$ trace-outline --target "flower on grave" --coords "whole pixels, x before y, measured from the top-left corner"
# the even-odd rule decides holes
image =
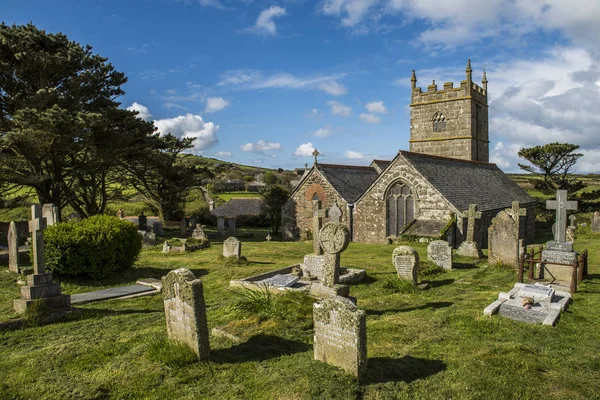
[[[522,302],[522,304],[523,308],[527,309],[531,309],[534,303],[534,299],[530,297],[523,297]]]

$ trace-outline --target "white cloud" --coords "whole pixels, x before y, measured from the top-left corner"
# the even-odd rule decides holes
[[[366,114],[364,113],[359,116],[362,121],[373,124],[379,123],[381,119],[377,116],[373,114]]]
[[[310,112],[306,114],[306,117],[309,118],[314,118],[318,116],[319,114],[319,110],[315,108],[313,108]]]
[[[336,81],[343,78],[347,75],[343,73],[338,74],[321,76],[299,77],[285,72],[267,73],[257,70],[249,70],[241,69],[239,70],[229,70],[220,75],[220,79],[216,86],[231,86],[236,88],[245,90],[256,89],[279,88],[320,90],[332,95],[338,95],[345,94],[347,89]]]
[[[296,149],[294,153],[295,156],[303,157],[306,156],[312,156],[312,154],[315,150],[311,142],[307,142],[309,143],[304,143],[299,145]]]
[[[155,120],[154,123],[160,133],[164,135],[170,133],[179,138],[194,138],[193,147],[193,151],[200,154],[204,150],[215,146],[218,142],[216,134],[220,127],[212,122],[205,122],[200,115],[194,115],[189,113],[184,116],[180,116],[173,118]]]
[[[351,159],[364,159],[368,157],[366,154],[354,151],[349,150],[344,153],[346,158]]]
[[[332,100],[327,102],[327,104],[330,108],[331,112],[333,115],[344,116],[350,116],[352,113],[352,108],[342,103],[335,101]]]
[[[341,25],[349,27],[353,27],[360,23],[374,5],[375,6],[379,0],[323,0],[320,5],[320,10],[323,14],[343,17],[341,18]]]
[[[326,137],[332,134],[331,128],[328,125],[327,127],[321,128],[316,130],[313,134],[318,137]]]
[[[366,108],[370,113],[377,114],[386,114],[388,111],[383,101],[373,101],[375,102],[370,102],[366,104]]]
[[[206,104],[205,113],[209,113],[221,111],[222,110],[230,105],[230,102],[226,100],[221,97],[210,97],[206,99]]]
[[[232,153],[227,151],[228,152],[222,151],[218,151],[220,152],[216,152],[214,155],[218,157],[231,157],[232,155]]]
[[[260,140],[256,144],[248,143],[241,146],[240,147],[241,150],[247,152],[262,153],[267,151],[282,150],[280,143]]]
[[[164,105],[165,108],[170,109],[174,108],[176,109],[180,109],[184,111],[187,111],[188,109],[187,107],[174,103],[170,102],[166,102]]]
[[[126,109],[130,111],[134,111],[138,112],[138,113],[137,117],[145,121],[151,121],[152,119],[152,115],[147,107],[143,106],[143,105],[136,102],[135,102],[130,106],[126,108]]]
[[[277,35],[277,29],[275,24],[274,19],[286,15],[286,9],[279,6],[272,6],[267,9],[263,10],[259,15],[256,21],[254,26],[246,30],[261,35],[267,35],[272,36]]]

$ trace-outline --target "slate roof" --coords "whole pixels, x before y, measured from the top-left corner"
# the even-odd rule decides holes
[[[374,167],[362,166],[340,165],[328,164],[319,164],[315,166],[347,203],[354,203],[375,180],[379,174]]]
[[[391,162],[390,160],[376,160],[374,159],[371,164],[372,165],[374,164],[382,170],[382,171],[386,169],[387,167]]]
[[[212,210],[211,214],[217,217],[234,218],[243,215],[258,215],[261,213],[264,202],[261,198],[235,198],[230,200],[226,203]]]
[[[400,155],[411,164],[455,207],[460,211],[467,210],[470,204],[477,204],[479,212],[509,207],[512,201],[518,201],[522,203],[530,203],[536,201],[505,174],[494,164],[482,162],[462,160],[428,155],[404,151],[399,151]]]

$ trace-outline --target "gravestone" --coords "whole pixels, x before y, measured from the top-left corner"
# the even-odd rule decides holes
[[[591,221],[591,229],[592,233],[600,233],[600,214],[597,210],[593,215]]]
[[[225,234],[225,221],[224,217],[221,216],[217,218],[217,222],[218,232],[220,236],[224,236]]]
[[[332,222],[328,222],[321,229],[318,234],[320,247],[325,252],[323,261],[323,265],[321,283],[328,287],[333,287],[339,283],[340,257],[340,253],[346,249],[349,243],[350,237],[349,230],[343,224]]]
[[[432,262],[437,266],[446,269],[452,269],[453,256],[452,255],[452,248],[448,242],[444,240],[437,240],[431,242],[428,246],[427,252],[428,260]]]
[[[409,246],[399,246],[394,249],[392,260],[397,272],[399,278],[408,280],[415,284],[416,284],[418,279],[417,275],[419,263],[419,256],[415,249]]]
[[[158,221],[154,221],[152,225],[152,230],[156,235],[161,236],[163,235],[163,229],[162,222]]]
[[[313,304],[314,331],[314,359],[339,367],[360,380],[366,371],[367,362],[366,323],[366,313],[358,308],[347,298],[336,296]]]
[[[7,236],[8,241],[9,263],[9,271],[13,272],[18,273],[19,271],[18,233],[15,221],[10,221],[9,228]]]
[[[29,230],[32,235],[33,265],[34,273],[27,276],[27,286],[21,286],[20,290],[21,294],[21,298],[13,301],[14,310],[18,313],[24,313],[28,310],[45,308],[51,311],[56,311],[65,310],[70,308],[70,296],[61,294],[61,288],[59,283],[54,283],[52,279],[52,273],[46,273],[45,269],[44,246],[44,241],[43,230],[46,229],[46,220],[43,216],[42,210],[42,206],[36,204],[32,206],[32,218],[29,222]]]
[[[329,221],[332,222],[341,222],[342,218],[342,211],[337,204],[337,202],[335,202],[333,206],[329,209],[328,213]]]
[[[185,268],[179,268],[168,273],[162,280],[162,287],[166,321],[168,335],[170,339],[188,345],[202,360],[208,359],[210,354],[209,335],[206,314],[206,307],[204,302],[202,281],[196,278],[190,270]]]
[[[230,237],[223,242],[223,257],[235,257],[239,259],[241,255],[241,243],[236,237]]]
[[[313,200],[312,205],[313,203],[313,253],[316,255],[323,255],[323,250],[320,246],[319,237],[320,231],[323,225],[323,220],[327,215],[327,210],[321,209],[321,200]]]
[[[568,226],[571,228],[575,228],[576,226],[576,216],[574,215],[570,215],[572,216],[569,216],[570,225]]]
[[[138,230],[138,235],[139,233],[142,237],[142,241],[143,245],[148,246],[154,246],[156,243],[156,235],[154,232],[150,232]]]
[[[270,234],[266,234],[268,235],[264,238],[269,242],[273,239],[272,238]]]
[[[492,220],[492,224],[488,229],[488,258],[490,264],[497,264],[509,266],[515,269],[519,267],[519,229],[516,221],[505,211],[500,211]]]
[[[203,229],[201,225],[202,224],[196,224],[196,226],[192,233],[192,238],[200,240],[206,240],[207,238],[206,234]]]
[[[276,275],[258,282],[258,283],[267,285],[272,286],[284,288],[293,286],[297,282],[300,280],[300,277],[288,274],[276,274]]]
[[[309,254],[304,256],[304,261],[301,265],[303,276],[310,278],[315,278],[320,280],[323,274],[324,256],[312,254]]]
[[[477,204],[471,204],[468,211],[463,211],[463,217],[467,217],[467,231],[466,240],[462,242],[457,251],[457,254],[462,256],[476,258],[481,258],[483,255],[479,246],[474,240],[475,222],[476,219],[480,219],[482,215],[481,212],[477,212]]]
[[[138,229],[141,231],[147,231],[147,218],[144,214],[143,211],[140,216],[138,218]]]
[[[46,226],[51,226],[58,222],[58,209],[55,205],[51,203],[47,203],[42,206],[42,214],[43,218],[46,218]]]

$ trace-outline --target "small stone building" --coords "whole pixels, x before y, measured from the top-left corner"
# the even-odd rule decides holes
[[[219,234],[224,235],[225,233],[225,222],[226,220],[229,234],[234,235],[236,232],[236,219],[241,216],[257,216],[261,214],[265,203],[261,198],[235,198],[230,200],[226,203],[212,210],[211,214],[217,217],[217,225]]]
[[[457,247],[466,238],[466,219],[462,216],[471,204],[476,204],[483,216],[475,222],[475,239],[483,249],[487,247],[487,230],[496,214],[516,201],[528,212],[522,219],[520,237],[527,243],[532,241],[535,233],[535,201],[495,165],[489,163],[487,80],[484,72],[482,87],[472,82],[470,61],[466,70],[467,79],[457,88],[446,82],[442,91],[433,83],[425,93],[416,87],[415,71],[411,79],[412,87],[410,151],[400,151],[392,161],[375,160],[368,166],[333,165],[316,163],[305,173],[282,210],[282,231],[285,238],[290,240],[307,239],[312,228],[313,200],[320,200],[325,210],[338,206],[342,213],[341,221],[350,229],[352,241],[368,243],[382,243],[402,235],[438,237],[444,232],[448,241]]]

